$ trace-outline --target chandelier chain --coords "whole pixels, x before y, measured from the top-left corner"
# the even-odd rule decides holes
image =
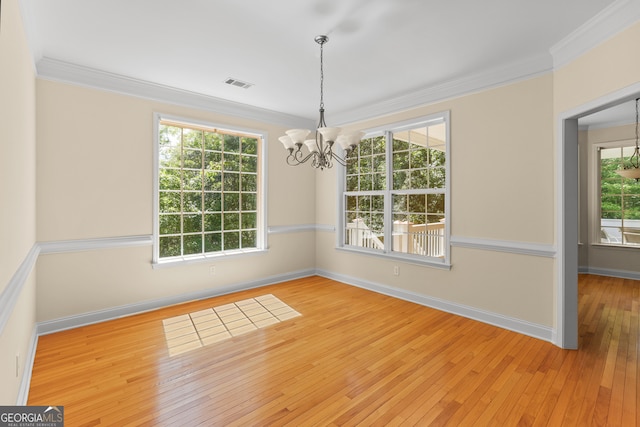
[[[638,146],[638,102],[640,99],[640,98],[637,98],[636,101],[636,149]]]
[[[323,64],[323,50],[324,42],[321,42],[320,45],[320,109],[324,109],[323,90],[324,79]]]

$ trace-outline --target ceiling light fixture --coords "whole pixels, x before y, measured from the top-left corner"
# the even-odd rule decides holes
[[[635,130],[635,149],[629,160],[628,166],[623,166],[623,169],[619,169],[615,172],[624,178],[635,179],[636,181],[640,181],[640,158],[639,135],[639,116],[638,103],[640,98],[636,98],[636,103]]]
[[[329,41],[326,35],[315,36],[315,40],[320,46],[320,106],[319,110],[320,116],[318,127],[315,131],[315,139],[305,139],[312,131],[305,129],[293,129],[285,131],[286,135],[279,138],[288,153],[286,161],[289,166],[296,166],[305,163],[310,160],[313,167],[323,169],[332,167],[334,160],[345,167],[347,160],[347,156],[358,144],[365,132],[355,132],[341,133],[341,129],[337,127],[327,127],[325,122],[324,111],[323,87],[324,83],[323,62],[323,45]],[[342,157],[334,151],[334,145],[337,142],[346,154]],[[303,143],[308,148],[309,154],[305,154],[302,150]]]

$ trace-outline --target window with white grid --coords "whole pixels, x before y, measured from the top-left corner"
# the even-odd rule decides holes
[[[369,132],[356,149],[348,155],[349,160],[344,176],[343,208],[341,244],[343,248],[433,263],[447,264],[449,251],[448,202],[448,112],[413,121],[393,125]]]
[[[262,140],[260,135],[246,132],[159,118],[157,122],[157,193],[155,245],[154,261],[196,258],[211,255],[260,249],[263,245],[261,213],[260,175],[261,171],[260,155]]]

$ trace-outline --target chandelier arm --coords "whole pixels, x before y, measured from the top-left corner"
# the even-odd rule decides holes
[[[315,153],[311,153],[306,156],[307,157],[303,157],[302,158],[303,154],[301,150],[296,150],[298,151],[293,152],[288,155],[286,159],[286,163],[291,166],[297,166],[305,163],[315,155]]]

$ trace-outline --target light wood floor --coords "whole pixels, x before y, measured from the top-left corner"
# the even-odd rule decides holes
[[[65,405],[66,426],[113,425],[187,426],[196,425],[368,425],[537,426],[640,425],[640,398],[638,372],[640,282],[594,276],[580,276],[580,351],[566,351],[540,340],[321,278],[314,277],[196,302],[44,336],[39,339],[28,404],[33,405]],[[162,320],[270,293],[302,315],[170,357]]]

